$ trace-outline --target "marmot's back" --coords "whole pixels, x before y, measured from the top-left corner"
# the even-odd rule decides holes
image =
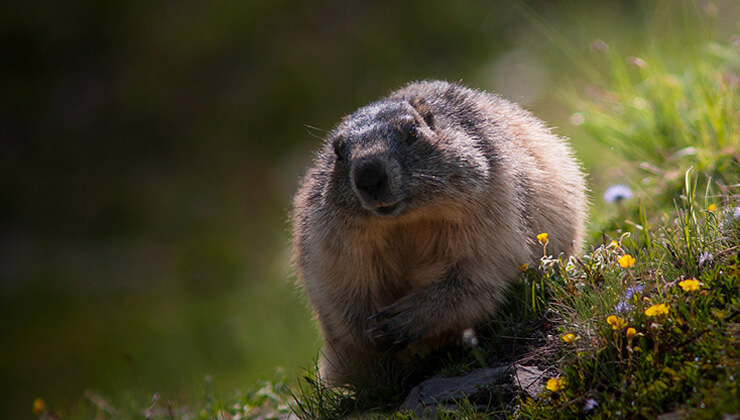
[[[416,82],[347,116],[328,136],[295,197],[293,220],[294,265],[316,312],[325,338],[323,374],[334,383],[362,381],[384,354],[401,363],[413,352],[492,317],[510,281],[517,277],[521,263],[534,262],[543,250],[534,237],[541,232],[549,233],[548,253],[569,255],[579,249],[585,228],[586,200],[583,176],[566,142],[549,131],[541,122],[525,110],[494,95],[443,82]]]

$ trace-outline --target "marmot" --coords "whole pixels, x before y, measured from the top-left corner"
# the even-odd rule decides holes
[[[298,281],[307,294],[317,316],[325,340],[319,376],[333,384],[357,383],[374,369],[381,358],[387,356],[403,365],[411,354],[458,336],[463,330],[491,318],[504,297],[508,284],[519,276],[521,263],[535,262],[544,250],[535,235],[549,233],[548,253],[571,255],[580,248],[585,228],[587,200],[583,174],[568,145],[528,111],[498,96],[442,81],[424,81],[411,84],[345,117],[327,136],[292,203],[293,261]]]

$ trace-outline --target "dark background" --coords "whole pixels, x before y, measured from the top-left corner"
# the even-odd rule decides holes
[[[148,400],[155,391],[182,403],[202,394],[208,374],[217,394],[252,385],[258,376],[272,374],[279,365],[294,373],[310,365],[320,345],[309,311],[293,286],[288,261],[288,208],[296,184],[321,136],[345,114],[414,79],[441,78],[499,92],[535,111],[562,135],[570,136],[590,178],[595,198],[613,180],[610,171],[622,163],[568,121],[574,110],[564,98],[568,92],[585,92],[609,67],[592,42],[599,39],[630,56],[654,48],[679,49],[698,30],[725,41],[740,21],[737,2],[626,1],[622,2],[562,1],[501,2],[391,1],[131,1],[5,2],[0,11],[0,343],[0,405],[11,418],[30,417],[33,398],[42,397],[58,412],[75,411],[88,388],[119,403]],[[706,27],[687,25],[686,16],[694,14],[710,24]]]

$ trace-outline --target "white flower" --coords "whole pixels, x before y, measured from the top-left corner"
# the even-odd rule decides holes
[[[465,344],[471,347],[477,347],[478,345],[478,339],[475,332],[472,328],[468,328],[463,331],[462,339]]]

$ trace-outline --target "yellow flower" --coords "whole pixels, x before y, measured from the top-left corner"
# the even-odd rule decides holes
[[[624,319],[616,317],[615,315],[609,315],[611,316],[607,317],[607,322],[611,325],[613,330],[620,330],[624,329],[627,325],[627,323]]]
[[[616,240],[612,240],[608,246],[606,247],[612,249],[616,249],[619,245],[617,241]]]
[[[710,211],[714,211],[716,210],[716,206],[715,204],[711,204],[708,206],[708,210]]]
[[[548,233],[541,233],[537,235],[537,237],[538,241],[544,245],[546,245],[548,242]]]
[[[633,338],[636,334],[636,329],[632,327],[629,327],[626,332],[626,336],[628,340],[632,340]]]
[[[524,272],[525,271],[528,269],[528,263],[524,263],[520,265],[520,270]]]
[[[645,315],[652,317],[668,314],[669,310],[669,307],[662,303],[650,306],[649,308],[644,311]]]
[[[572,343],[576,339],[575,335],[571,333],[567,333],[562,336],[562,340],[566,343]]]
[[[43,399],[39,398],[36,398],[33,403],[33,407],[32,411],[34,415],[39,415],[46,411],[46,405]]]
[[[555,392],[561,389],[565,386],[565,379],[561,378],[551,378],[547,380],[546,388],[547,390]]]
[[[633,266],[636,260],[630,254],[626,254],[621,257],[618,260],[620,267],[625,268],[629,268]]]
[[[680,282],[679,281],[679,285],[684,291],[688,292],[692,292],[700,289],[701,288],[701,284],[697,279],[693,278],[691,279],[684,280]]]

